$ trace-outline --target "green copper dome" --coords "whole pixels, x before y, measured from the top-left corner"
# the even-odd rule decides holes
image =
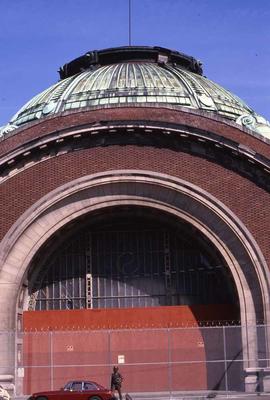
[[[262,117],[258,115],[241,100],[237,97],[217,84],[202,76],[201,64],[193,58],[180,53],[157,47],[123,47],[91,52],[63,66],[60,70],[61,80],[29,101],[11,120],[9,124],[2,129],[2,136],[9,132],[16,133],[16,128],[30,122],[39,120],[45,117],[66,111],[94,107],[112,107],[130,105],[151,105],[151,103],[181,106],[213,113],[247,127],[265,137],[270,138],[270,124]]]

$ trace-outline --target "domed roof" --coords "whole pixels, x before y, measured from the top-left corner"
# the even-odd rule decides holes
[[[23,107],[19,111],[2,130],[2,135],[15,130],[25,124],[52,115],[66,111],[71,110],[95,107],[115,107],[135,104],[140,105],[163,104],[181,106],[213,113],[247,127],[265,137],[270,138],[270,124],[262,117],[258,115],[239,98],[217,84],[202,76],[201,64],[192,57],[187,56],[181,53],[158,47],[124,47],[90,52],[63,66],[59,72],[62,79],[57,83],[36,96]]]

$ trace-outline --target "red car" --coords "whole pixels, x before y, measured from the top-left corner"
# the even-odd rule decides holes
[[[101,385],[95,382],[89,381],[69,381],[64,387],[59,390],[51,391],[46,391],[34,393],[30,396],[28,400],[112,400],[113,396],[110,390],[105,388]]]

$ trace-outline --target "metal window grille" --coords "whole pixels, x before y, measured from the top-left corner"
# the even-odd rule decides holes
[[[231,291],[231,282],[226,268],[219,259],[210,256],[205,249],[199,246],[195,239],[182,237],[166,229],[147,229],[131,226],[117,230],[101,230],[85,231],[76,239],[72,239],[66,244],[65,248],[58,251],[50,262],[43,266],[36,280],[31,286],[31,300],[29,304],[29,308],[40,310],[61,309],[143,307],[163,305],[225,303],[232,303],[236,301]]]

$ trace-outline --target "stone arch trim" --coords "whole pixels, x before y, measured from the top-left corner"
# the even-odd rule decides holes
[[[200,188],[187,182],[168,175],[156,173],[149,171],[127,170],[120,170],[101,173],[83,177],[62,186],[46,195],[26,211],[12,227],[3,239],[0,248],[0,281],[6,285],[6,289],[0,295],[0,303],[13,304],[13,315],[15,315],[17,294],[22,284],[29,265],[34,256],[52,234],[71,221],[82,215],[98,209],[104,209],[108,207],[124,205],[137,205],[161,210],[186,221],[195,226],[210,240],[223,256],[229,267],[235,281],[239,297],[241,310],[241,320],[244,327],[256,324],[256,317],[260,312],[264,314],[265,322],[269,324],[269,272],[263,256],[255,240],[240,220],[223,204],[211,195]],[[246,356],[246,360],[256,360],[256,335],[254,331],[244,328],[242,332]],[[10,322],[1,329],[15,328],[15,324],[10,317],[6,316],[5,320]],[[254,365],[254,362],[247,362],[247,366]]]

